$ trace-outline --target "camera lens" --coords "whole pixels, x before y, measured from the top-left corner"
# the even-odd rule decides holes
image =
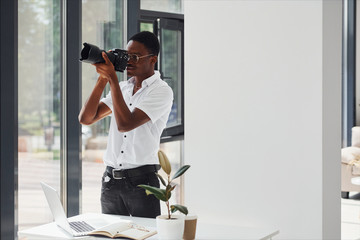
[[[81,57],[80,61],[86,62],[89,63],[98,63],[105,62],[103,58],[102,57],[102,51],[104,50],[100,50],[97,46],[91,44],[85,43],[84,42],[84,47],[81,52]]]
[[[126,68],[129,56],[128,57],[127,51],[120,49],[114,49],[110,52],[106,52],[104,50],[100,50],[97,46],[84,42],[86,43],[83,43],[84,46],[81,52],[81,56],[80,61],[93,64],[96,63],[101,63],[105,62],[105,61],[102,56],[102,52],[105,52],[112,63],[114,65],[114,69],[117,71],[123,72]]]

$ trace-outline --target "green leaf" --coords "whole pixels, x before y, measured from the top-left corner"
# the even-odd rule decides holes
[[[139,185],[137,186],[143,188],[153,194],[162,194],[163,189],[162,189],[155,187],[147,185],[145,185],[141,184],[143,185]]]
[[[167,202],[171,197],[172,195],[170,191],[169,193],[166,194],[166,196]]]
[[[166,191],[163,189],[158,188],[146,185],[138,185],[138,187],[144,188],[146,191],[147,195],[152,194],[157,198],[162,201],[168,201],[168,198],[166,196]]]
[[[167,185],[165,192],[167,192],[165,194],[167,199],[170,199],[171,197],[171,192],[173,189],[171,185]]]
[[[148,190],[145,190],[146,194],[149,195],[154,194]]]
[[[174,175],[172,179],[173,180],[179,177],[185,173],[190,167],[190,165],[185,165],[181,167]]]
[[[160,174],[156,173],[156,174],[160,180],[164,187],[165,186],[166,188],[166,183],[162,176]]]
[[[159,161],[162,168],[168,176],[169,174],[170,176],[171,170],[171,165],[166,155],[163,151],[159,150],[158,153]]]
[[[176,204],[177,205],[172,205],[170,206],[172,214],[173,213],[177,211],[181,211],[180,212],[186,215],[188,214],[188,210],[186,206],[185,208],[185,206]]]

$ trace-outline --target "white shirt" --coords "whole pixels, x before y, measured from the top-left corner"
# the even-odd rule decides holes
[[[166,125],[171,109],[173,102],[173,93],[171,88],[160,77],[160,73],[155,70],[155,74],[146,79],[142,83],[142,87],[133,96],[134,78],[131,78],[127,81],[123,81],[119,83],[124,99],[130,111],[133,111],[136,107],[146,113],[150,120],[144,124],[128,132],[122,132],[118,131],[116,120],[113,111],[113,105],[110,91],[106,97],[101,99],[112,111],[107,147],[104,156],[104,164],[117,169],[127,169],[137,167],[148,164],[159,164],[157,153],[159,148],[161,134]]]

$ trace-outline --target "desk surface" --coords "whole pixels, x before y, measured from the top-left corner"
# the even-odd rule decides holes
[[[272,239],[275,235],[279,234],[279,230],[275,229],[251,228],[235,226],[230,226],[215,224],[206,224],[201,222],[199,218],[197,225],[196,239],[254,239],[261,240]],[[103,238],[88,236],[75,238],[60,228],[53,222],[53,223],[46,224],[18,232],[19,239],[35,240],[54,239],[79,239],[83,240],[88,239],[110,239],[108,238]],[[114,221],[121,219],[131,220],[137,224],[152,228],[156,228],[156,220],[154,219],[133,217],[109,215],[105,215],[109,219]],[[93,219],[100,218],[104,215],[88,213],[69,218],[70,221],[82,219]],[[157,238],[157,234],[147,239],[156,240]]]

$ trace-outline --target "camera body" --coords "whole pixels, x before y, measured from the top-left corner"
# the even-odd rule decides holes
[[[114,56],[114,61],[112,61],[113,64],[116,71],[118,71],[122,72],[126,69],[128,61],[129,61],[129,56],[127,52],[127,51],[120,49],[115,49],[111,50],[110,54],[112,53]]]
[[[83,43],[84,46],[81,52],[81,56],[80,61],[94,64],[95,63],[104,63],[105,61],[102,56],[102,52],[106,53],[109,59],[112,63],[113,64],[116,71],[122,72],[126,69],[129,58],[128,54],[126,50],[118,49],[113,49],[109,52],[106,52],[104,50],[100,50],[97,46],[84,42],[86,43]]]

